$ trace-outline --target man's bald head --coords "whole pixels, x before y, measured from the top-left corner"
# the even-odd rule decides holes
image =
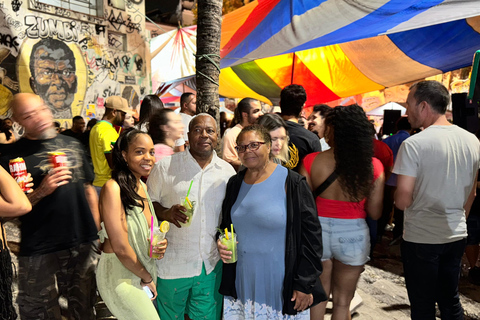
[[[32,93],[19,93],[14,95],[12,100],[10,102],[9,106],[10,110],[12,113],[12,118],[16,121],[17,121],[16,116],[18,116],[19,108],[20,110],[23,105],[36,101],[44,101],[41,97],[36,94]]]
[[[214,117],[207,113],[202,113],[195,115],[191,120],[189,124],[189,132],[193,126],[202,118],[200,117],[208,117],[212,119],[215,124],[215,130],[217,130],[216,121]],[[194,121],[195,119],[195,123]]]
[[[40,96],[32,93],[19,93],[15,95],[10,103],[10,111],[11,109],[13,119],[25,128],[25,137],[34,140],[50,139],[56,136],[56,132],[53,126],[53,116],[51,110]]]

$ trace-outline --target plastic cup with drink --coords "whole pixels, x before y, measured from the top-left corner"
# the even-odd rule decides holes
[[[149,256],[154,259],[159,259],[160,255],[157,253],[153,252],[153,248],[155,247],[161,242],[165,239],[166,234],[169,230],[170,229],[170,225],[168,221],[163,221],[160,225],[159,227],[154,227],[153,224],[153,217],[152,215],[152,220],[150,234],[150,241]]]
[[[233,228],[233,224],[231,224],[231,233],[229,233],[227,228],[225,228],[224,233],[220,235],[220,240],[223,245],[227,246],[227,250],[232,252],[232,255],[230,259],[225,261],[225,263],[233,263],[237,261],[237,236],[235,232],[234,234]]]
[[[186,208],[186,211],[181,212],[184,213],[188,218],[187,222],[184,223],[180,222],[178,223],[183,227],[189,227],[191,224],[195,206],[195,201],[191,201],[188,197],[193,183],[193,180],[192,180],[188,189],[186,197],[180,199],[180,204]]]
[[[181,198],[181,205],[185,207],[186,209],[186,211],[182,211],[188,218],[187,222],[183,223],[179,221],[179,224],[183,227],[189,227],[191,224],[194,211],[195,207],[195,201],[189,201],[188,196],[184,198]]]

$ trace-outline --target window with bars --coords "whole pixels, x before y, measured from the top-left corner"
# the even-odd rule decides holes
[[[98,9],[97,2],[102,0],[37,0],[37,2],[47,4],[53,6],[86,14],[93,16],[98,16]]]

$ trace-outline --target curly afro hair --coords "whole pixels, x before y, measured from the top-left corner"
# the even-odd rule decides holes
[[[330,113],[326,116],[325,125],[333,128],[334,136],[334,156],[336,164],[336,171],[338,175],[338,180],[346,196],[353,202],[361,201],[369,195],[372,187],[373,175],[373,171],[372,158],[374,154],[372,130],[372,125],[368,120],[364,111],[360,106],[354,104],[346,106],[338,106],[332,109]]]

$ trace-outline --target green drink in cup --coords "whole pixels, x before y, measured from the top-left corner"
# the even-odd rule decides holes
[[[237,243],[236,234],[232,232],[229,233],[227,229],[226,229],[224,234],[221,234],[219,239],[223,245],[227,246],[227,250],[232,252],[232,254],[231,259],[225,261],[225,263],[233,263],[237,261]]]
[[[165,239],[166,234],[169,230],[170,226],[168,221],[163,221],[160,225],[159,227],[152,227],[151,232],[153,231],[153,235],[151,235],[151,245],[149,249],[149,256],[154,259],[158,259],[159,258],[159,254],[153,252],[153,247],[157,246],[159,243]]]
[[[186,211],[182,212],[183,213],[188,217],[188,219],[186,223],[179,222],[182,228],[183,227],[189,227],[191,224],[192,219],[195,205],[195,201],[191,201],[188,197],[190,193],[193,184],[193,180],[191,180],[187,193],[185,198],[181,198],[180,203],[180,204],[186,208]]]
[[[188,217],[188,219],[186,223],[179,222],[179,224],[183,227],[189,227],[191,224],[194,211],[195,207],[195,201],[192,201],[188,199],[188,195],[187,197],[181,199],[181,200],[180,204],[186,208],[186,211],[182,212],[183,213]]]

